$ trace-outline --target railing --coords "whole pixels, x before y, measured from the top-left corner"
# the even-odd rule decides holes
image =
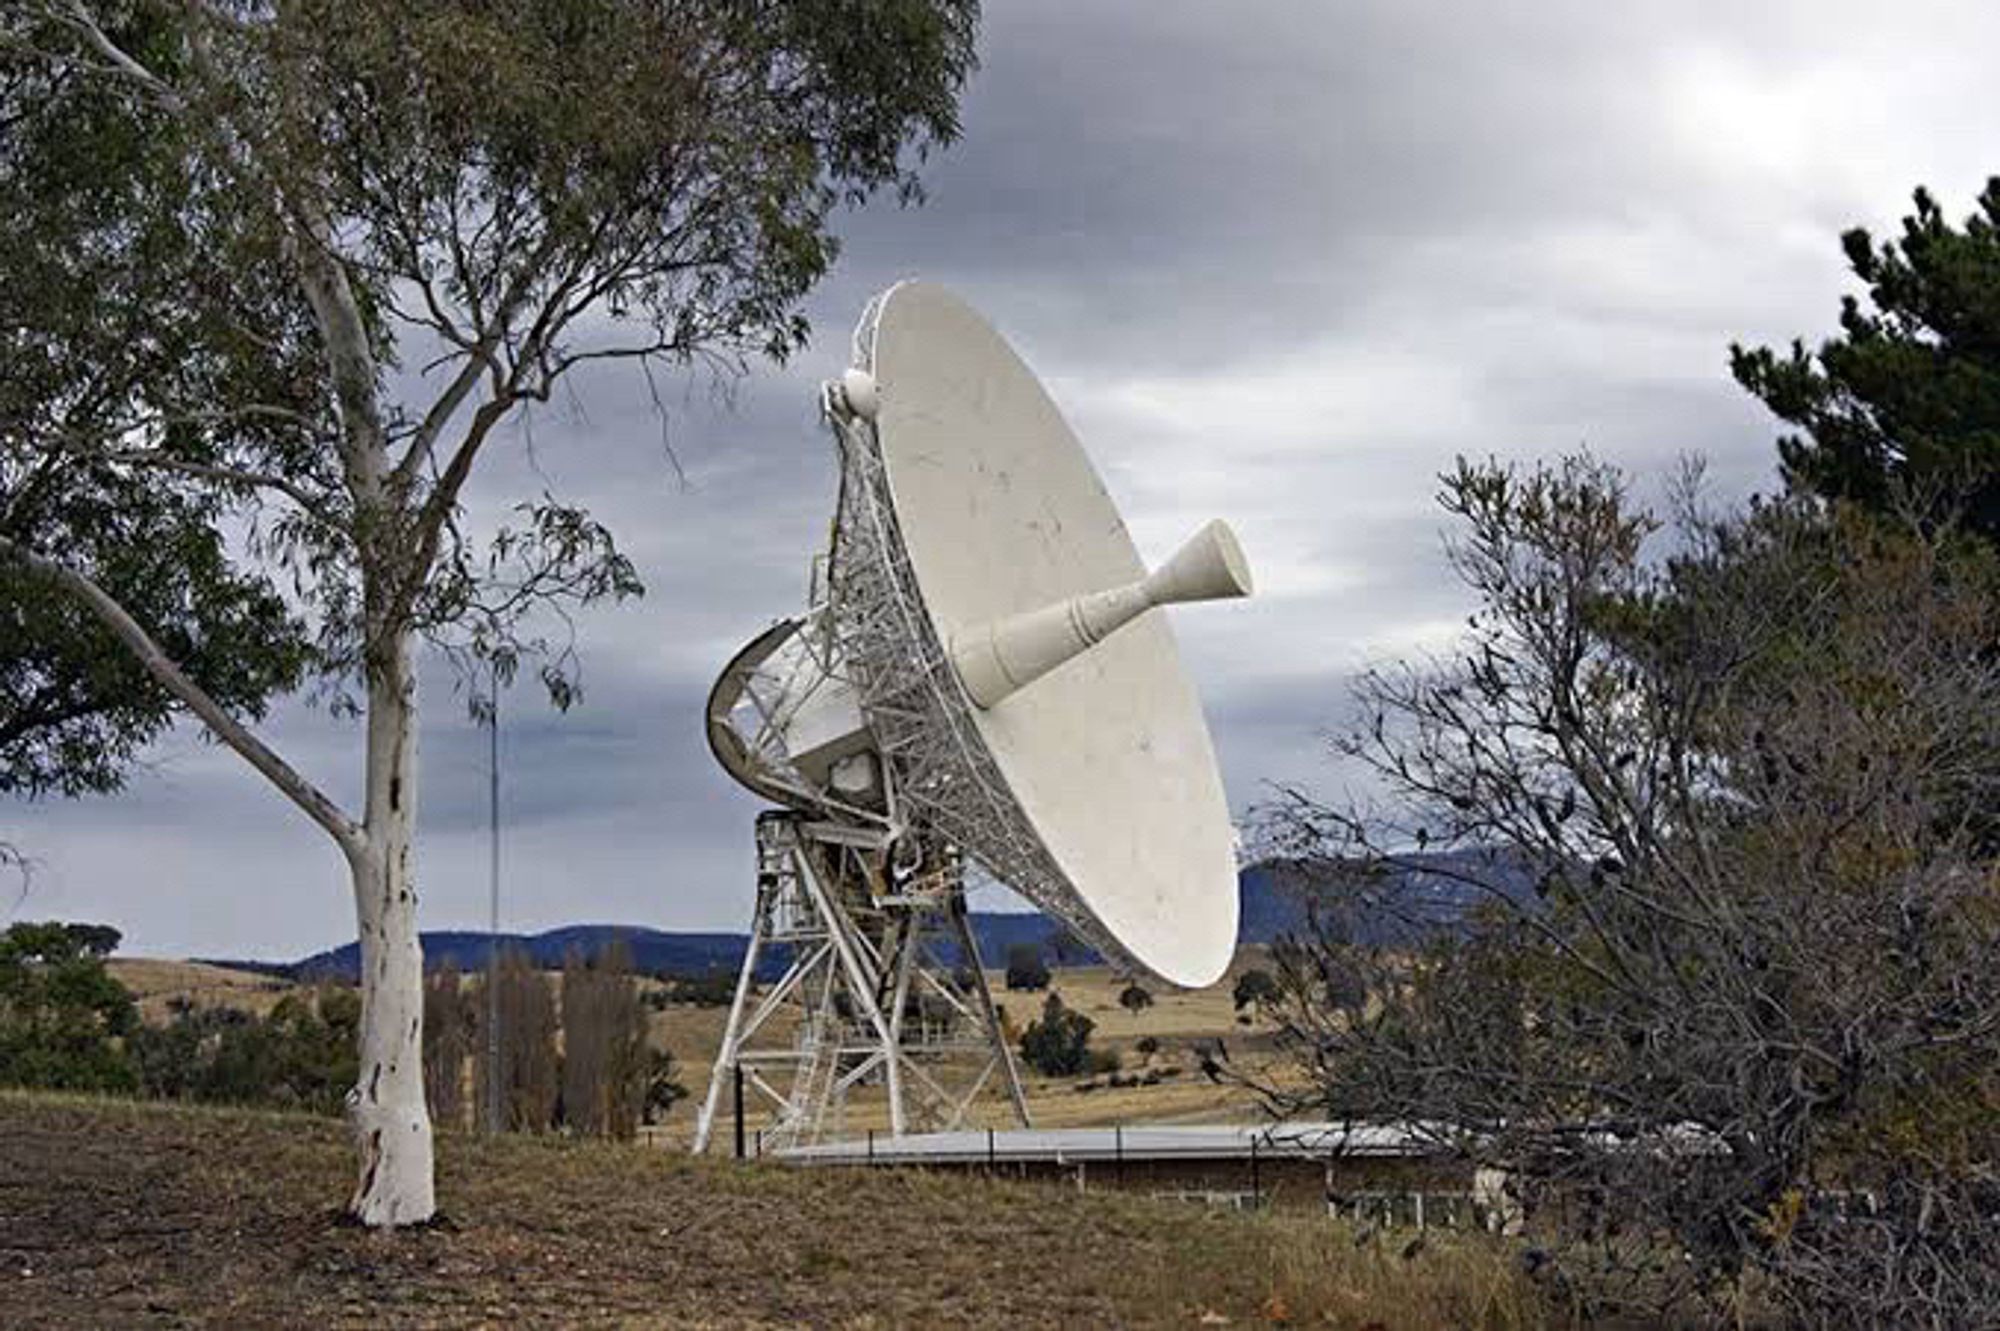
[[[1489,1227],[1490,1219],[1486,1209],[1468,1192],[1400,1192],[1371,1191],[1338,1194],[1327,1198],[1326,1207],[1328,1215],[1385,1228],[1446,1228],[1469,1229]]]

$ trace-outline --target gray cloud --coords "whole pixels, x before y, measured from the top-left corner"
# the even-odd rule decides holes
[[[751,801],[712,766],[698,712],[713,671],[757,628],[797,609],[834,500],[830,448],[814,421],[813,383],[844,363],[847,331],[869,294],[913,272],[953,285],[990,315],[1048,380],[1152,556],[1217,512],[1235,522],[1258,568],[1258,600],[1180,615],[1175,628],[1206,703],[1233,801],[1254,803],[1269,779],[1339,786],[1318,735],[1344,717],[1343,681],[1364,663],[1443,641],[1467,610],[1441,561],[1434,478],[1459,453],[1525,458],[1583,445],[1653,478],[1681,451],[1708,453],[1722,495],[1770,484],[1772,424],[1726,378],[1729,340],[1772,341],[1829,327],[1846,280],[1835,237],[1848,224],[1889,228],[1920,181],[1961,211],[1989,170],[1987,63],[2000,17],[1969,4],[1583,2],[1504,6],[1401,0],[1343,4],[1007,1],[989,6],[982,69],[965,105],[965,140],[931,164],[927,207],[876,206],[846,219],[844,261],[811,302],[817,341],[792,367],[758,370],[724,401],[710,383],[661,383],[670,466],[652,393],[630,372],[595,370],[493,455],[472,499],[475,527],[546,486],[609,521],[650,585],[645,600],[580,618],[587,697],[560,717],[517,688],[505,728],[508,921],[527,928],[587,918],[680,927],[738,927],[748,906]],[[352,935],[339,861],[321,836],[233,760],[181,732],[118,799],[8,808],[1,831],[43,861],[22,914],[109,918],[146,952],[293,955]],[[430,927],[477,923],[485,903],[485,749],[441,667],[426,673],[421,879]],[[291,704],[268,731],[340,797],[351,796],[360,759],[354,727]]]

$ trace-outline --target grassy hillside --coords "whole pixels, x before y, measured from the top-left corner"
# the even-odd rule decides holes
[[[1174,1203],[943,1174],[811,1171],[713,1161],[600,1143],[446,1136],[440,1145],[444,1222],[416,1233],[372,1234],[343,1223],[334,1206],[349,1178],[348,1148],[338,1123],[302,1117],[0,1092],[0,1325],[68,1327],[138,1324],[374,1326],[543,1325],[772,1326],[1158,1326],[1295,1324],[1408,1328],[1541,1326],[1537,1305],[1497,1241],[1434,1239],[1406,1257],[1401,1234],[1376,1243],[1318,1218],[1216,1214]]]
[[[264,1015],[294,986],[287,980],[201,962],[143,958],[113,957],[107,960],[105,969],[134,995],[144,1019],[156,1023],[167,1021],[172,1003],[183,1003],[196,1008],[229,1008]]]

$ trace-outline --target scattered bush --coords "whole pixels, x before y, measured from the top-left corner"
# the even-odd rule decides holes
[[[134,1089],[138,1080],[121,1040],[138,1026],[132,996],[106,972],[102,958],[117,945],[118,932],[104,926],[50,923],[12,925],[0,938],[0,1084],[61,1089],[114,1091]]]
[[[1253,968],[1245,971],[1237,980],[1232,994],[1234,1007],[1239,1013],[1245,1009],[1274,1002],[1280,995],[1279,986],[1270,972],[1261,968]]]
[[[664,1049],[652,1049],[648,1054],[643,1106],[643,1122],[652,1125],[663,1120],[675,1104],[689,1096],[689,1090],[678,1078],[678,1064],[672,1053]]]
[[[1006,986],[1009,991],[1036,991],[1046,989],[1051,979],[1049,967],[1044,963],[1041,946],[1031,943],[1011,945],[1007,951]]]
[[[1134,1015],[1152,1006],[1155,1000],[1148,990],[1136,982],[1125,984],[1119,995],[1119,1002],[1121,1006]]]
[[[1020,1049],[1025,1061],[1045,1077],[1079,1076],[1093,1068],[1089,1041],[1095,1025],[1090,1018],[1065,1006],[1058,994],[1050,993],[1045,1001],[1041,1018],[1029,1025],[1021,1040]]]
[[[164,1026],[136,1026],[126,1043],[141,1092],[157,1098],[303,1109],[322,1114],[338,1114],[358,1072],[357,1041],[361,1006],[358,991],[348,986],[326,986],[285,996],[267,1017],[225,1008],[198,1009],[180,1002]]]
[[[719,968],[714,968],[699,974],[662,973],[657,976],[662,988],[648,992],[645,1001],[657,1011],[673,1004],[687,1004],[707,1008],[729,1006],[733,1001],[738,978],[735,972]]]

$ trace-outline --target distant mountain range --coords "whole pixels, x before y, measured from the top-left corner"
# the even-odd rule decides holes
[[[1434,930],[1464,928],[1473,909],[1491,895],[1456,876],[1469,868],[1516,900],[1531,900],[1528,875],[1457,853],[1411,857],[1412,870],[1359,884],[1278,860],[1251,866],[1239,875],[1241,914],[1238,944],[1268,944],[1309,924],[1308,899],[1322,902],[1322,917],[1333,918],[1353,941],[1387,946],[1413,942]],[[556,968],[573,949],[587,954],[620,939],[631,951],[633,968],[644,973],[690,975],[739,968],[748,935],[734,932],[672,932],[631,925],[588,924],[567,926],[537,934],[501,934],[501,945],[523,948],[538,967]],[[974,912],[968,917],[982,958],[989,967],[1003,964],[1009,948],[1020,943],[1045,945],[1062,926],[1033,912]],[[493,938],[483,931],[428,931],[421,935],[427,967],[452,962],[463,971],[485,966]],[[358,948],[352,943],[289,963],[224,961],[219,964],[299,978],[358,975]],[[1097,960],[1086,952],[1077,961]]]

